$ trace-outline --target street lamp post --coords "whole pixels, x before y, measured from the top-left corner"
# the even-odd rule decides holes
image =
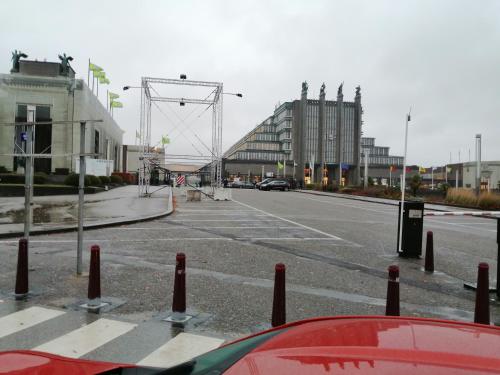
[[[402,241],[403,219],[403,214],[405,194],[405,190],[406,168],[407,146],[408,134],[408,124],[411,119],[410,115],[411,107],[410,110],[406,117],[405,134],[404,154],[403,163],[403,172],[401,184],[401,199],[399,223],[399,240],[398,253],[402,253]]]

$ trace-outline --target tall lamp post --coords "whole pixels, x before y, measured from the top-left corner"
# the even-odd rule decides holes
[[[405,195],[405,191],[406,169],[407,145],[408,137],[408,125],[411,118],[410,116],[411,108],[406,117],[405,134],[404,154],[403,163],[403,172],[401,184],[401,199],[399,223],[399,245],[398,252],[401,253],[402,251],[402,241],[403,219],[403,215]]]

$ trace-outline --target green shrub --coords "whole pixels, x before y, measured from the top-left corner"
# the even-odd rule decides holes
[[[121,176],[116,175],[112,175],[110,178],[110,182],[113,183],[118,184],[122,184],[123,182],[123,180]]]
[[[374,181],[372,177],[370,175],[368,178],[368,186],[374,186]]]
[[[102,186],[101,181],[98,176],[93,175],[89,175],[85,177],[88,177],[89,179],[89,186]]]
[[[100,179],[101,185],[105,185],[110,183],[110,178],[107,176],[99,176],[98,178]]]
[[[3,173],[5,174],[0,174],[0,183],[20,184],[24,184],[25,182],[25,177],[26,176],[13,173]]]
[[[422,179],[421,179],[420,175],[413,175],[410,181],[409,185],[412,191],[414,197],[415,196],[416,196],[419,189],[422,183]]]
[[[305,187],[306,190],[312,190],[314,188],[314,184],[308,183],[310,184],[306,184]]]
[[[71,173],[65,178],[64,183],[66,185],[78,187],[79,185],[79,174],[73,173]],[[84,186],[90,186],[90,180],[89,175],[86,175],[84,179]]]
[[[0,166],[0,173],[8,173],[8,172],[7,168],[1,165]]]
[[[48,175],[46,173],[42,172],[37,172],[36,174],[35,172],[33,179],[34,177],[34,183],[37,184],[44,184],[46,183],[48,179]]]

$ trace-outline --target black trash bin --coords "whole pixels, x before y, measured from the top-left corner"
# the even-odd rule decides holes
[[[404,201],[403,218],[402,242],[401,251],[399,253],[399,234],[401,219],[400,221],[401,209],[401,202],[399,202],[398,211],[398,221],[397,244],[397,250],[400,256],[407,257],[420,257],[422,253],[423,218],[424,210],[424,202],[416,201]]]

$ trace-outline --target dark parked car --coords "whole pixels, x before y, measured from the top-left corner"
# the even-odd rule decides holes
[[[248,189],[252,189],[255,187],[253,183],[252,182],[244,181],[234,181],[231,185],[232,188]]]
[[[264,181],[259,187],[260,190],[267,190],[265,191],[274,190],[280,190],[285,191],[289,190],[290,186],[290,184],[285,180],[272,180],[268,182]]]

